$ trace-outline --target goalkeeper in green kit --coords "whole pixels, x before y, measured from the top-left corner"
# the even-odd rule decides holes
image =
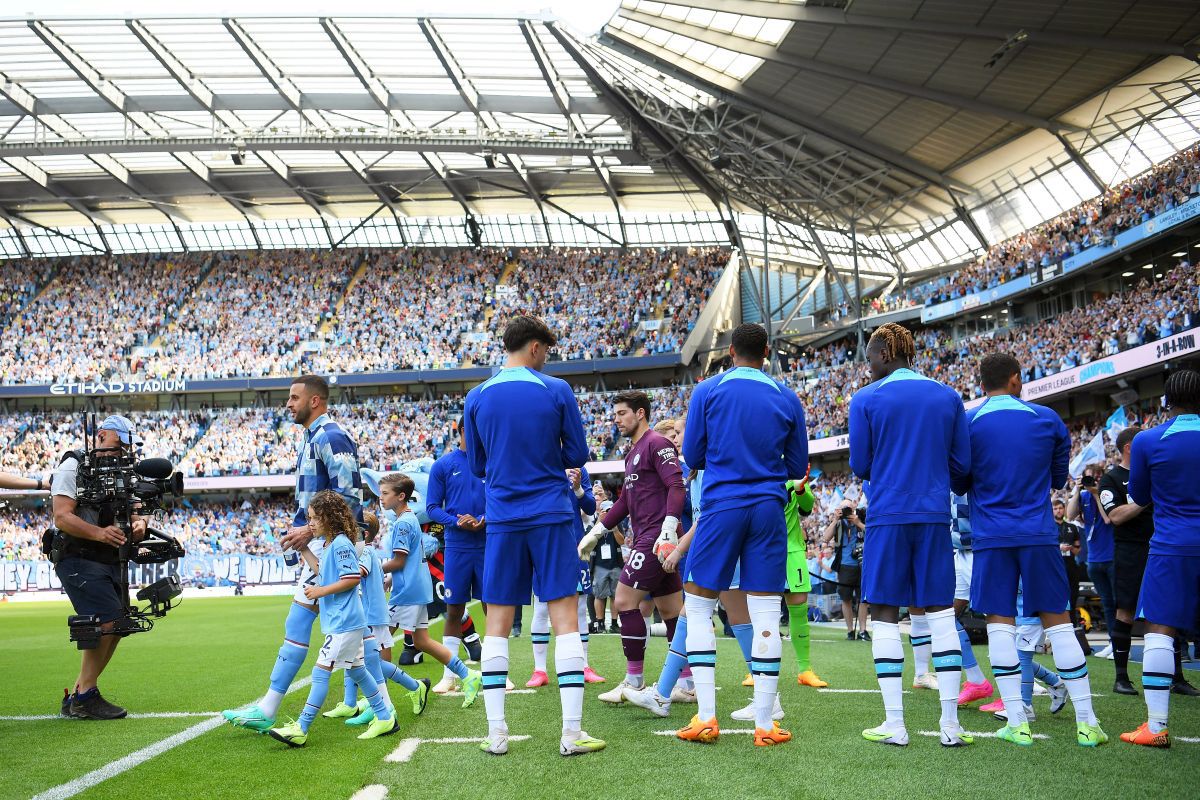
[[[785,599],[788,608],[790,636],[796,654],[798,669],[797,684],[817,688],[827,687],[828,683],[820,679],[812,669],[810,661],[810,642],[807,595],[812,590],[808,571],[806,545],[800,518],[810,516],[814,508],[815,498],[806,476],[801,480],[787,481],[788,498],[785,514],[788,535],[787,568],[788,584]]]

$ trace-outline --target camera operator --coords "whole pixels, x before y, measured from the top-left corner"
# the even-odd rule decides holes
[[[96,681],[111,659],[122,634],[111,633],[115,622],[125,616],[130,603],[128,595],[122,596],[118,548],[126,542],[125,533],[110,520],[103,519],[101,509],[77,503],[77,476],[80,464],[77,458],[71,455],[63,459],[53,474],[51,489],[54,524],[66,537],[66,549],[54,569],[77,615],[97,615],[104,635],[96,648],[81,650],[82,660],[73,695],[65,689],[61,713],[70,717],[103,720],[125,718],[126,710],[107,701],[100,694]],[[125,417],[113,415],[103,421],[96,431],[95,446],[97,451],[115,453],[132,446],[133,436],[132,424]],[[147,518],[134,516],[132,522],[132,538],[136,543],[146,536]]]
[[[822,533],[822,544],[836,547],[833,568],[837,575],[838,593],[841,599],[848,640],[870,641],[870,635],[866,630],[867,604],[861,601],[862,551],[866,527],[853,501],[846,500],[839,506],[839,510]]]

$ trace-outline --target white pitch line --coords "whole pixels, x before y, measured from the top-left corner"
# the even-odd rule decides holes
[[[754,729],[724,729],[719,731],[721,735],[729,734],[740,735],[748,735],[756,733]],[[675,736],[678,731],[674,729],[672,730],[653,731],[654,735],[663,736]]]
[[[431,739],[409,738],[403,739],[391,754],[385,757],[385,762],[396,763],[409,762],[421,744],[478,744],[487,740],[483,737],[449,737]],[[508,737],[509,742],[530,740],[530,735],[512,735]]]
[[[521,689],[516,688],[512,689],[506,690],[505,695],[531,695],[537,693],[535,689]],[[464,693],[461,691],[451,691],[442,694],[441,697],[463,697]]]
[[[975,738],[996,738],[997,734],[994,732],[981,732],[963,731],[968,735]],[[932,731],[920,731],[919,735],[927,737],[940,737],[940,732]],[[1049,739],[1049,735],[1038,733],[1034,733],[1031,738],[1038,739]]]
[[[1172,742],[1193,743],[1200,743],[1200,737],[1172,737]]]
[[[220,716],[220,712],[152,712],[150,713],[140,713],[128,714],[126,719],[164,719]],[[27,721],[60,720],[68,721],[70,718],[57,714],[46,715],[0,716],[0,721]]]
[[[224,717],[217,716],[196,724],[179,733],[137,751],[71,781],[51,788],[33,797],[32,800],[66,800],[102,782],[129,770],[157,756],[204,734],[225,723]],[[307,677],[292,684],[285,694],[290,694],[306,687],[311,683],[311,677]]]
[[[820,693],[838,693],[861,694],[879,694],[881,690],[877,689],[852,689],[830,688],[820,688],[816,690]],[[903,690],[901,694],[910,694],[910,690]]]
[[[360,789],[352,795],[351,800],[385,800],[389,791],[387,786],[376,784],[366,786]]]

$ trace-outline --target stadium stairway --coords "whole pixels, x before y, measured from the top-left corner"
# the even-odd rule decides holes
[[[368,259],[359,252],[358,259],[352,270],[354,270],[341,295],[336,302],[333,314],[319,327],[319,336],[323,338],[334,325],[353,289],[366,273],[369,265]]]
[[[500,276],[497,281],[497,286],[508,284],[519,263],[515,258],[506,263],[504,268]],[[496,299],[494,296],[493,303],[484,311],[483,327],[485,330],[489,328],[492,319],[495,313],[496,303]],[[463,359],[463,367],[469,367],[474,366],[473,358],[467,357]]]
[[[215,256],[211,256],[203,267],[200,275],[190,291],[181,301],[177,310],[185,308],[190,300],[193,293],[206,282],[216,267],[218,260]],[[173,318],[165,325],[149,346],[157,350],[162,346],[162,339],[164,335],[175,330],[177,318]]]
[[[57,276],[57,263],[49,274],[45,282],[38,286],[35,292],[32,293],[26,302],[18,311],[2,321],[1,329],[7,329],[10,325],[21,317],[27,308],[29,308],[49,287],[53,283]]]

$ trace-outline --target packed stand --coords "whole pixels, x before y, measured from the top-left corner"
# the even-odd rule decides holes
[[[146,254],[87,257],[59,263],[50,285],[7,326],[4,337],[8,344],[0,355],[0,374],[6,384],[28,383],[39,384],[122,379],[136,375],[144,368],[134,349],[152,343],[180,314],[185,300],[202,275],[207,255]]]
[[[6,328],[12,321],[53,277],[58,262],[46,259],[16,260],[0,262],[0,330]]]
[[[359,257],[357,252],[292,250],[219,254],[209,278],[199,285],[164,341],[161,351],[146,364],[146,375],[153,378],[211,379],[296,374],[301,362],[303,344],[318,337],[320,327],[331,318]]]
[[[903,291],[881,301],[881,307],[888,311],[891,303],[933,305],[996,287],[1042,266],[1047,266],[1095,245],[1111,243],[1116,235],[1200,195],[1200,146],[1194,146],[1177,154],[1145,173],[1014,237],[991,247],[979,261],[964,269]]]
[[[620,251],[610,249],[552,250],[523,250],[517,254],[518,265],[509,280],[515,291],[497,296],[497,312],[490,325],[493,331],[501,331],[510,316],[526,312],[540,315],[559,338],[554,358],[564,360],[618,357],[636,353],[678,351],[729,257],[726,251],[715,249],[692,251],[663,248]],[[648,339],[641,322],[655,320],[660,309],[668,316]],[[503,344],[494,336],[491,344],[491,363],[503,361]],[[697,297],[693,303],[674,291],[678,281],[680,292],[689,292]]]
[[[913,334],[917,349],[916,370],[955,388],[967,401],[983,396],[977,373],[978,360],[991,351],[1011,352],[1023,366],[1023,381],[1032,381],[1171,336],[1200,325],[1200,290],[1197,286],[1195,266],[1183,260],[1162,278],[1152,283],[1143,279],[1133,290],[1099,299],[1041,322],[954,340],[942,329],[927,329]],[[796,388],[804,404],[812,438],[822,438],[846,433],[849,397],[869,379],[865,364],[853,363],[853,346],[844,340],[798,358],[783,380]]]
[[[486,312],[494,300],[495,285],[503,271],[505,255],[499,251],[451,251],[406,250],[369,253],[364,271],[354,283],[328,331],[321,336],[321,349],[305,354],[302,361],[305,370],[323,373],[348,372],[381,372],[402,370],[453,368],[486,351],[488,335],[480,335]]]
[[[50,474],[66,451],[83,447],[82,415],[78,413],[47,413],[26,411],[0,415],[0,470],[23,474]],[[210,417],[208,411],[156,411],[152,412],[135,412],[128,415],[134,424],[135,435],[142,443],[139,455],[144,458],[161,457],[181,466],[185,456],[208,428]]]
[[[178,469],[187,477],[250,476],[281,474],[292,471],[295,467],[301,434],[283,409],[224,409],[214,415],[212,423],[205,434],[186,455]]]

